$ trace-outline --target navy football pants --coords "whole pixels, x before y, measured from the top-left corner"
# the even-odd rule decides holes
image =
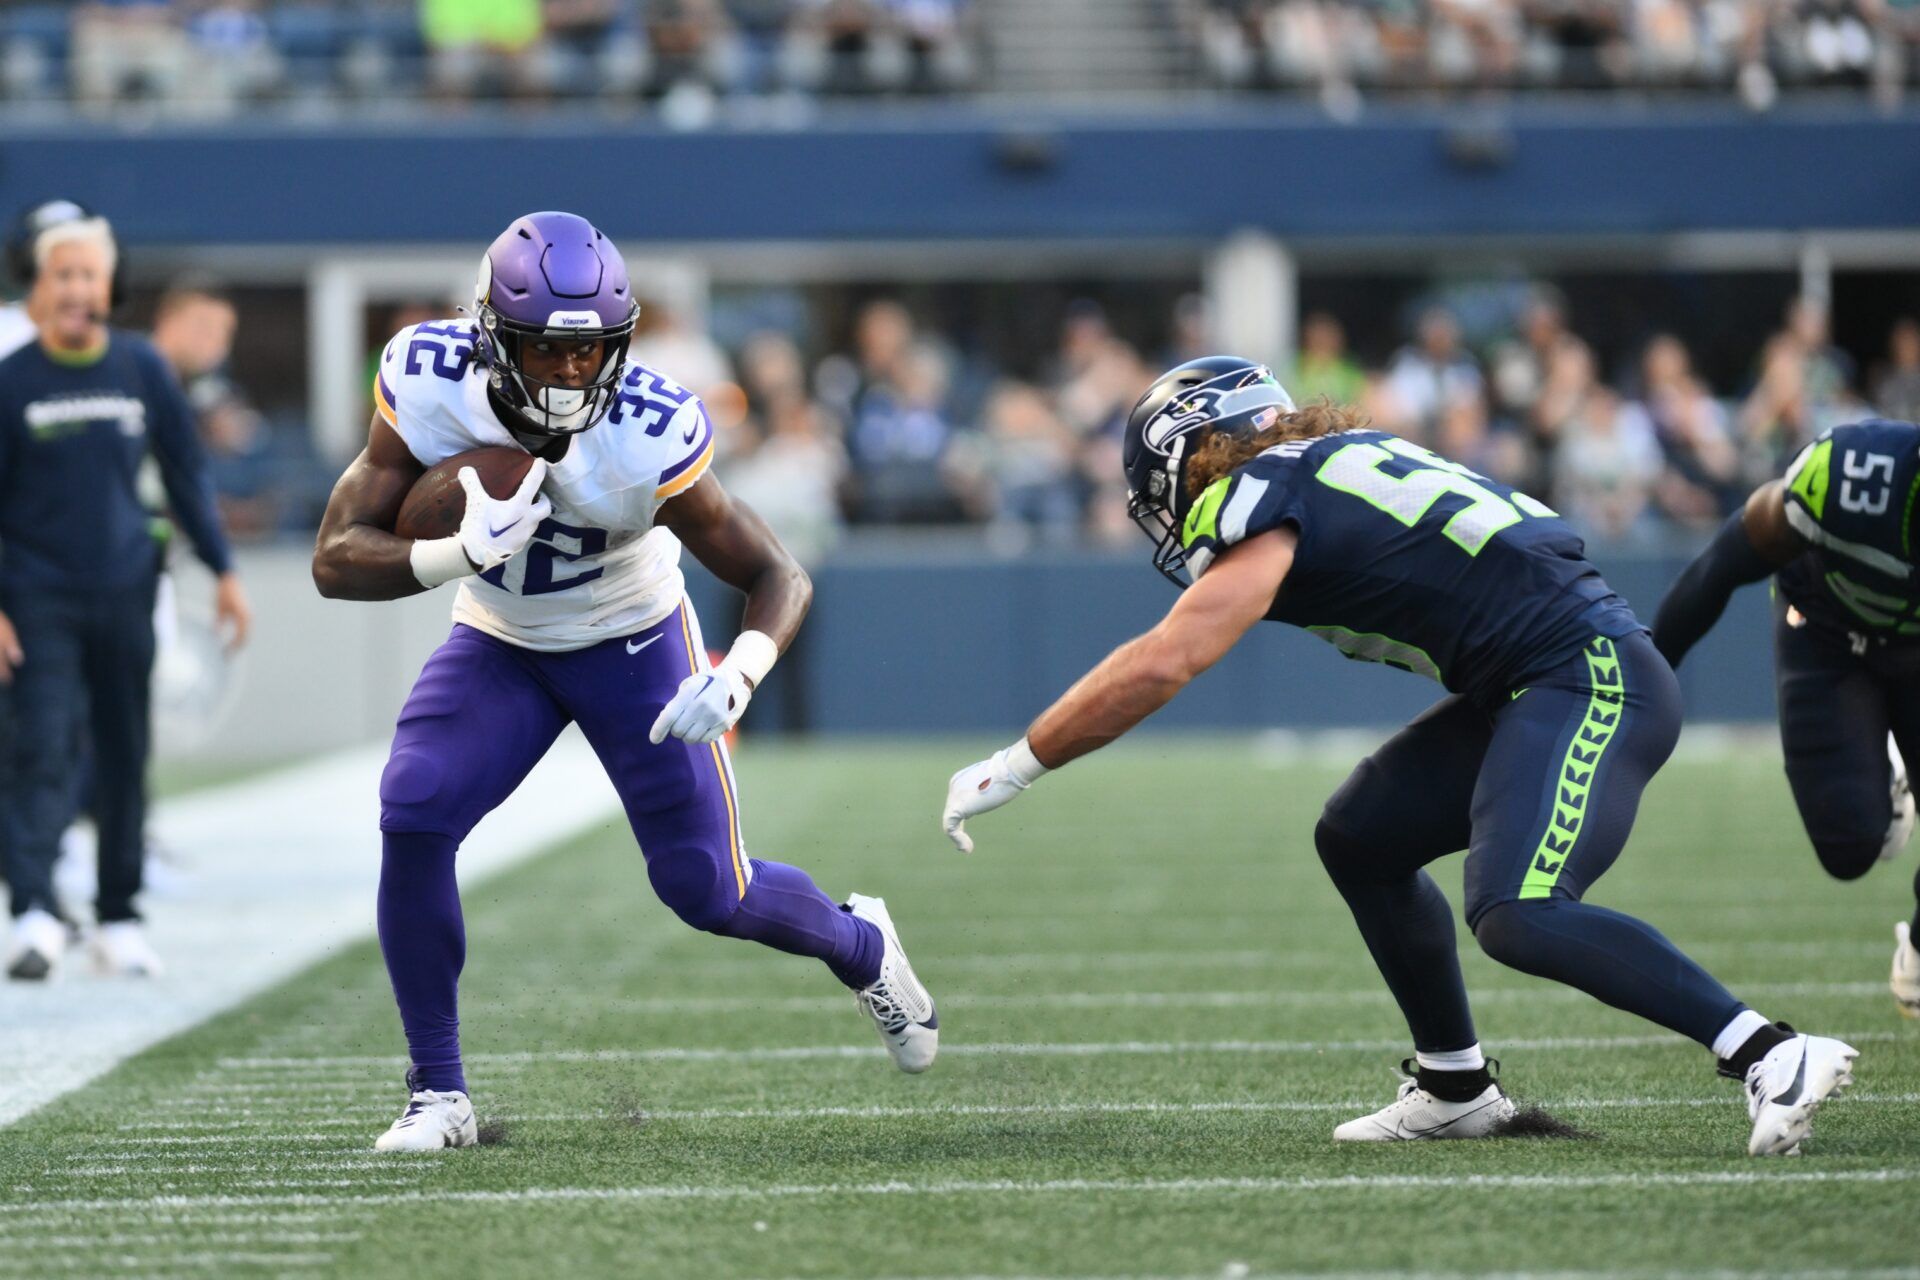
[[[1846,636],[1827,630],[1788,624],[1786,602],[1776,599],[1775,643],[1777,691],[1786,771],[1805,829],[1824,868],[1837,879],[1854,880],[1875,866],[1892,817],[1889,790],[1891,777],[1885,742],[1891,730],[1906,761],[1920,763],[1920,645],[1869,647],[1857,654]]]
[[[1418,1050],[1443,1053],[1477,1042],[1458,965],[1450,909],[1424,865],[1465,848],[1466,920],[1484,950],[1512,968],[1565,983],[1708,1045],[1743,1006],[1651,926],[1580,900],[1622,851],[1645,786],[1673,750],[1682,717],[1677,681],[1647,636],[1639,633],[1615,641],[1597,636],[1584,651],[1534,680],[1499,706],[1488,707],[1456,694],[1435,705],[1363,761],[1326,806],[1315,842],[1409,1022]]]
[[[151,583],[135,589],[69,595],[41,590],[10,592],[0,604],[16,628],[25,658],[6,694],[9,721],[0,816],[12,914],[36,907],[55,912],[52,873],[63,831],[72,818],[82,723],[90,733],[95,773],[94,810],[99,830],[99,891],[95,912],[102,923],[137,918],[133,901],[141,888],[152,665],[154,588]]]

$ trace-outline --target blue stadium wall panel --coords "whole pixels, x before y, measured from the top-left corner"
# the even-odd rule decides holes
[[[1140,555],[989,562],[962,558],[834,563],[815,571],[816,594],[799,670],[777,668],[772,680],[807,680],[816,730],[850,732],[1018,732],[1052,699],[1114,646],[1151,626],[1172,602],[1173,592]],[[1254,729],[1389,725],[1409,718],[1445,692],[1432,681],[1393,669],[1344,659],[1330,646],[1289,627],[1263,626],[1150,722],[1153,727]],[[1690,720],[1719,722],[1763,722],[1774,715],[1769,601],[1764,587],[1740,591],[1718,628],[1691,654],[1682,671]],[[1685,561],[1677,559],[1601,559],[1610,581],[1647,620]],[[731,634],[738,600],[689,562],[689,585],[712,644]],[[770,690],[753,712],[757,728],[782,729],[780,696]]]
[[[1147,116],[994,115],[982,110],[910,108],[882,117],[855,111],[805,129],[672,132],[564,117],[317,128],[0,129],[0,210],[60,192],[108,211],[130,243],[296,245],[480,242],[522,211],[558,206],[581,209],[626,240],[701,241],[1016,238],[1212,239],[1243,226],[1320,237],[1536,234],[1629,235],[1700,229],[1902,228],[1920,221],[1920,109],[1880,118],[1860,108],[1786,111],[1754,118],[1730,106],[1660,107],[1616,103],[1583,107],[1531,105],[1502,114],[1376,109],[1360,123],[1340,126],[1294,108],[1245,106]]]

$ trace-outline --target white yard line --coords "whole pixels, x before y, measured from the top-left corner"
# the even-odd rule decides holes
[[[885,1277],[861,1276],[835,1277],[828,1280],[1920,1280],[1920,1267],[1777,1269],[1636,1270],[1632,1269],[1474,1272],[1410,1271],[1279,1272],[1247,1269],[1244,1264],[1230,1263],[1209,1272],[1160,1275],[991,1274],[936,1277]]]
[[[62,1200],[30,1204],[0,1204],[0,1218],[20,1214],[85,1214],[158,1210],[187,1215],[197,1210],[287,1205],[351,1208],[395,1205],[474,1204],[501,1205],[564,1202],[721,1201],[910,1196],[934,1197],[1055,1194],[1268,1195],[1355,1191],[1562,1191],[1571,1189],[1756,1188],[1810,1184],[1898,1184],[1920,1180],[1920,1167],[1832,1170],[1749,1170],[1489,1175],[1358,1175],[1311,1177],[1128,1178],[1035,1180],[997,1179],[742,1186],[658,1185],[647,1186],[530,1188],[518,1190],[421,1190],[337,1196],[208,1194]]]
[[[490,1112],[482,1103],[482,1116],[509,1124],[638,1122],[655,1123],[837,1119],[908,1119],[947,1116],[1034,1116],[1094,1114],[1335,1113],[1372,1108],[1381,1101],[1376,1097],[1337,1101],[1223,1101],[1211,1102],[1111,1101],[1022,1104],[962,1104],[919,1106],[848,1106],[661,1109],[637,1107],[630,1111],[586,1111],[539,1113]],[[122,1124],[122,1131],[163,1131],[166,1136],[107,1138],[94,1140],[72,1159],[122,1159],[125,1147],[158,1143],[171,1152],[176,1144],[195,1144],[179,1154],[198,1154],[200,1144],[238,1147],[251,1157],[261,1147],[289,1141],[348,1143],[343,1134],[303,1134],[285,1138],[270,1127],[287,1119],[282,1113],[256,1121],[145,1121]],[[1718,1107],[1739,1104],[1738,1093],[1730,1091],[1712,1095],[1673,1097],[1568,1098],[1550,1097],[1536,1100],[1553,1110],[1596,1110]],[[1846,1102],[1891,1105],[1920,1105],[1920,1092],[1847,1092]],[[301,1118],[300,1124],[315,1128],[365,1129],[364,1118]]]
[[[1382,986],[1364,988],[1309,990],[1106,992],[969,993],[944,991],[937,997],[941,1009],[1103,1009],[1130,1008],[1223,1009],[1310,1007],[1392,1003],[1392,994]],[[558,993],[550,992],[470,1002],[467,1012],[474,1016],[575,1005],[610,1013],[636,1014],[838,1012],[846,1008],[845,996],[812,996],[616,997],[596,990]],[[1885,981],[1739,984],[1741,993],[1753,996],[1889,997]],[[1474,989],[1472,1004],[1592,1002],[1592,997],[1571,987],[1538,986]],[[209,1081],[208,1089],[228,1086]]]
[[[961,1043],[941,1046],[941,1056],[1068,1056],[1321,1053],[1328,1052],[1398,1052],[1408,1047],[1404,1037],[1360,1040],[1277,1040]],[[867,1058],[884,1053],[880,1046],[846,1044],[749,1048],[745,1049],[679,1047],[571,1049],[467,1054],[466,1063],[508,1068],[542,1063],[768,1061]],[[1511,1038],[1488,1042],[1491,1050],[1605,1050],[1684,1045],[1688,1042],[1672,1032],[1622,1036]],[[299,1072],[318,1067],[405,1067],[405,1060],[395,1055],[294,1057],[236,1057],[219,1059],[220,1068],[234,1071]],[[1830,1032],[1855,1044],[1908,1039],[1908,1034],[1888,1030]]]
[[[68,975],[50,984],[0,983],[0,1126],[92,1080],[133,1054],[212,1016],[371,933],[379,860],[377,788],[385,747],[355,749],[264,777],[163,802],[155,811],[155,830],[191,862],[191,880],[179,897],[152,901],[148,911],[153,942],[170,964],[168,976],[160,982],[106,981],[83,975],[81,956],[71,956]],[[588,829],[617,820],[618,803],[597,762],[578,733],[566,734],[515,797],[483,822],[460,850],[463,879],[487,874]],[[567,794],[564,807],[542,797]]]

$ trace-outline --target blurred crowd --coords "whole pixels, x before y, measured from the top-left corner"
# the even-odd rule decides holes
[[[397,98],[624,101],[669,97],[685,111],[720,94],[936,92],[966,87],[977,73],[971,0],[344,0],[89,0],[80,4],[15,4],[0,12],[0,93],[19,100],[69,96],[84,109],[102,111],[137,103],[182,112],[219,113],[266,101],[383,103]]]
[[[880,297],[858,310],[849,343],[812,364],[785,333],[756,333],[733,356],[690,330],[657,331],[636,341],[636,353],[703,389],[722,427],[721,475],[812,559],[824,554],[846,525],[982,525],[1004,548],[1129,540],[1117,462],[1121,427],[1136,396],[1163,366],[1213,349],[1203,306],[1195,297],[1180,302],[1167,348],[1142,354],[1091,301],[1070,305],[1036,377],[1015,377],[961,357],[948,337],[920,326],[900,301]],[[1708,386],[1681,336],[1656,332],[1608,368],[1569,323],[1565,303],[1551,287],[1530,288],[1502,330],[1470,348],[1453,313],[1437,304],[1416,313],[1407,343],[1376,368],[1355,360],[1339,318],[1320,311],[1304,318],[1298,359],[1280,373],[1296,400],[1358,404],[1373,423],[1548,501],[1594,540],[1656,548],[1677,529],[1712,527],[1824,428],[1876,412],[1909,419],[1920,412],[1920,323],[1905,318],[1891,328],[1884,358],[1864,373],[1830,340],[1826,307],[1810,299],[1794,300],[1741,387]]]
[[[0,7],[0,97],[18,101],[68,98],[96,113],[135,103],[182,113],[222,114],[260,103],[383,104],[397,99],[634,102],[657,99],[668,116],[695,125],[723,98],[959,92],[994,86],[986,55],[990,0],[268,0],[90,0],[77,4],[27,2]],[[1871,86],[1890,99],[1914,74],[1920,49],[1920,0],[1143,0],[1126,11],[1144,22],[1169,81],[1223,89],[1316,93],[1336,111],[1374,92],[1637,88],[1736,91],[1752,106],[1765,108],[1784,90],[1821,86]]]
[[[1180,0],[1183,21],[1200,45],[1208,76],[1227,86],[1317,89],[1334,104],[1371,88],[1735,88],[1751,106],[1766,108],[1783,87],[1875,85],[1891,93],[1911,77],[1920,49],[1920,5],[1912,0]]]
[[[632,355],[702,394],[719,428],[719,474],[810,563],[824,559],[850,527],[978,530],[1004,552],[1042,546],[1131,545],[1118,461],[1123,423],[1135,399],[1161,369],[1223,346],[1198,295],[1179,297],[1151,345],[1131,340],[1095,300],[1068,301],[1040,351],[1009,359],[987,355],[981,335],[927,322],[896,296],[865,299],[838,325],[799,314],[724,347],[697,318],[645,297]],[[1457,309],[1438,301],[1405,309],[1405,342],[1374,361],[1357,356],[1339,316],[1310,310],[1300,325],[1297,355],[1276,370],[1298,403],[1354,404],[1376,425],[1546,500],[1595,541],[1658,550],[1677,532],[1709,530],[1826,428],[1872,414],[1920,421],[1920,319],[1893,321],[1878,355],[1862,365],[1831,340],[1827,307],[1813,298],[1794,298],[1744,374],[1712,386],[1682,333],[1655,331],[1600,352],[1570,320],[1567,301],[1549,284],[1521,284],[1478,295]],[[149,322],[155,344],[178,372],[197,411],[225,527],[237,541],[309,534],[339,467],[317,456],[303,414],[291,407],[263,416],[229,372],[239,317],[233,298],[210,280],[185,278],[158,294]],[[444,304],[406,305],[371,318],[376,342],[407,324],[445,317]],[[1369,345],[1391,339],[1370,322]]]

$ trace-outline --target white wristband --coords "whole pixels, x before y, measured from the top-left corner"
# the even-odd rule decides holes
[[[476,570],[467,556],[458,535],[436,539],[420,539],[412,542],[409,555],[410,566],[415,577],[424,586],[430,589],[456,579],[474,574]]]
[[[1025,735],[1006,750],[1007,765],[1013,780],[1024,789],[1050,770],[1037,759]]]
[[[755,690],[763,683],[766,675],[779,657],[779,648],[770,637],[756,629],[740,632],[722,663],[744,676]]]

